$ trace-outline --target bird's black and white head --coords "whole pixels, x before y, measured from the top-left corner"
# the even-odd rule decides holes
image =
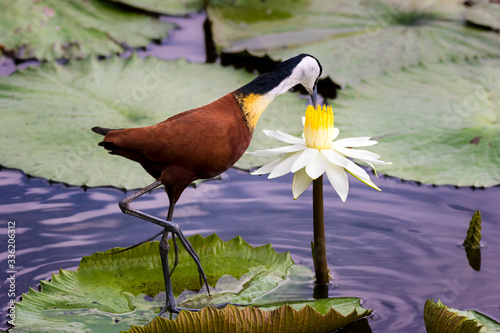
[[[311,97],[314,107],[317,103],[317,86],[322,70],[322,66],[316,58],[307,54],[301,54],[293,58],[286,60],[276,67],[274,71],[282,72],[286,76],[276,88],[274,89],[277,95],[284,93],[294,86],[300,84],[307,90]]]
[[[316,58],[308,54],[301,54],[280,63],[271,72],[265,73],[259,76],[251,82],[238,90],[240,92],[247,95],[253,94],[262,95],[267,95],[272,98],[286,92],[293,87],[300,84],[307,90],[313,100],[313,105],[316,105],[316,96],[317,84],[322,71],[322,66]]]
[[[260,115],[275,97],[286,92],[291,88],[300,84],[307,90],[311,97],[313,106],[317,104],[317,84],[322,71],[322,66],[316,58],[307,54],[301,54],[282,62],[278,65],[270,72],[262,74],[249,83],[237,90],[235,94],[246,117],[250,128],[254,128]]]

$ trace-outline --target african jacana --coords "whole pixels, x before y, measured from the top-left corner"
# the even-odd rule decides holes
[[[179,313],[179,309],[175,305],[168,262],[168,233],[172,232],[175,250],[177,265],[177,247],[175,241],[176,236],[196,263],[200,275],[208,286],[207,280],[197,255],[177,224],[171,222],[175,205],[185,188],[198,179],[212,178],[224,172],[236,163],[249,146],[254,129],[261,114],[277,95],[283,94],[296,85],[301,84],[310,94],[315,106],[317,83],[322,71],[319,61],[311,55],[301,54],[279,64],[271,72],[262,74],[249,83],[234,91],[207,105],[177,114],[155,125],[145,127],[124,129],[112,129],[97,127],[91,128],[94,132],[105,136],[103,141],[98,143],[112,154],[122,156],[139,163],[156,181],[143,189],[121,200],[119,204],[122,212],[156,224],[164,229],[150,240],[163,233],[159,246],[166,291],[166,304],[160,314],[166,310]],[[166,221],[160,219],[130,208],[130,202],[157,187],[163,184],[169,199],[169,208]]]

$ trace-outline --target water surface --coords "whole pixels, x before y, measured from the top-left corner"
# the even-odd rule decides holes
[[[329,296],[357,296],[365,299],[365,306],[376,311],[368,321],[373,332],[425,332],[422,316],[423,306],[427,298],[439,298],[446,304],[461,309],[473,308],[500,320],[499,297],[500,293],[498,257],[500,253],[500,235],[498,205],[500,198],[500,186],[479,191],[465,188],[421,186],[391,178],[379,178],[374,181],[383,191],[378,192],[352,179],[350,192],[346,203],[342,203],[333,189],[325,183],[325,212],[328,262],[335,278]],[[48,279],[61,268],[75,271],[82,256],[114,247],[131,245],[158,232],[158,226],[121,213],[116,203],[126,195],[122,191],[112,188],[93,188],[85,192],[81,188],[49,183],[42,179],[29,179],[20,171],[4,170],[0,174],[0,216],[2,237],[6,239],[6,220],[15,220],[17,228],[16,258],[18,271],[16,283],[17,292],[26,292],[30,286],[35,287],[40,279]],[[225,241],[239,235],[253,246],[271,243],[278,252],[289,251],[297,264],[312,266],[310,243],[312,239],[312,194],[310,188],[297,201],[291,198],[291,176],[270,180],[233,169],[224,174],[222,180],[208,182],[186,190],[176,207],[174,218],[187,236],[198,233],[206,236],[215,232]],[[481,210],[484,249],[479,273],[469,266],[464,250],[459,246],[465,237],[470,219],[475,210]],[[156,216],[165,217],[168,209],[166,193],[161,188],[139,199],[134,206]],[[313,286],[312,282],[296,290],[295,297],[312,298]],[[6,266],[6,249],[1,249],[0,265]],[[0,295],[1,304],[7,304],[6,292]],[[2,291],[8,286],[2,277]]]

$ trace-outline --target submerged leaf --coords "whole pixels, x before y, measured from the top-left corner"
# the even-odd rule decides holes
[[[492,319],[480,313],[473,310],[469,311],[460,311],[446,306],[439,301],[436,303],[432,300],[428,299],[425,304],[424,313],[424,320],[427,333],[496,333],[500,332],[500,324]]]
[[[499,125],[500,95],[500,61],[496,59],[463,62],[453,62],[419,66],[396,73],[388,74],[355,87],[350,87],[340,92],[334,108],[336,124],[341,129],[340,136],[351,137],[370,135],[380,142],[372,150],[393,163],[390,167],[382,165],[377,166],[377,170],[395,177],[438,185],[449,184],[460,186],[492,186],[500,184],[500,129]]]
[[[172,24],[163,22],[153,17],[138,13],[132,10],[116,6],[106,1],[92,0],[83,1],[75,0],[62,1],[58,0],[36,1],[28,0],[0,1],[0,42],[3,46],[4,51],[12,53],[18,58],[26,59],[32,58],[52,60],[59,58],[80,58],[90,55],[107,55],[123,51],[124,46],[135,48],[148,45],[152,39],[160,39],[166,37],[167,33],[176,27]]]
[[[116,57],[102,61],[91,59],[74,62],[64,66],[51,63],[15,72],[11,77],[0,77],[0,112],[2,116],[0,126],[2,153],[0,157],[0,166],[21,169],[28,174],[74,185],[99,186],[114,186],[127,189],[142,188],[154,181],[137,163],[118,156],[109,155],[102,147],[96,146],[103,138],[89,130],[95,126],[114,128],[138,127],[156,124],[177,113],[207,104],[242,86],[252,80],[255,75],[214,64],[189,64],[185,60],[163,61],[152,58],[142,59],[135,56],[127,59]],[[295,95],[290,93],[277,97],[262,116],[256,129],[250,150],[269,147],[271,140],[263,134],[262,128],[284,128],[290,119],[294,120],[289,127],[294,134],[301,133],[302,126],[298,120],[302,116],[305,102]],[[236,164],[243,169],[266,162],[259,158],[246,155]]]
[[[304,302],[293,304],[286,304],[272,310],[263,310],[256,307],[240,308],[230,305],[222,310],[218,310],[212,307],[203,308],[201,312],[182,311],[175,320],[168,320],[158,316],[149,324],[144,327],[132,327],[128,332],[132,333],[175,332],[191,332],[198,331],[206,333],[230,332],[283,332],[292,333],[296,332],[325,333],[338,329],[358,319],[368,315],[371,311],[363,309],[358,313],[356,308],[347,314],[341,314],[333,308],[339,299],[327,299],[321,300]],[[322,314],[315,309],[314,305],[320,302],[329,304],[327,313]]]
[[[448,59],[465,59],[476,56],[500,55],[500,38],[494,33],[480,30],[465,25],[462,17],[464,8],[459,0],[405,1],[375,0],[330,0],[288,1],[279,7],[282,1],[238,0],[231,1],[231,5],[227,5],[227,1],[211,1],[206,13],[213,23],[214,41],[219,49],[226,53],[239,53],[247,50],[251,55],[260,56],[269,55],[272,60],[278,61],[300,53],[308,53],[317,57],[323,65],[323,73],[341,86],[357,84],[363,79],[378,77],[385,72],[425,63],[433,63]]]

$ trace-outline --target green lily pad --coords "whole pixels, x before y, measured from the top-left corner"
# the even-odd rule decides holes
[[[500,30],[500,2],[493,0],[475,0],[471,1],[467,1],[466,4],[465,16],[468,21],[475,24],[482,26],[489,27],[496,30]]]
[[[378,77],[388,71],[393,71],[423,63],[432,63],[447,59],[464,59],[476,56],[500,55],[500,38],[494,33],[473,28],[466,25],[462,17],[464,8],[458,0],[413,1],[403,2],[399,1],[335,0],[287,1],[280,11],[275,10],[282,1],[238,0],[232,1],[233,6],[227,6],[225,1],[211,1],[206,13],[213,24],[214,41],[221,52],[229,53],[239,53],[246,51],[255,56],[269,55],[275,62],[300,53],[308,53],[317,57],[323,65],[323,73],[341,86],[357,84],[363,79]]]
[[[153,12],[166,14],[173,15],[185,15],[189,13],[200,11],[203,7],[204,0],[137,0],[111,0],[118,2],[126,4],[134,7]]]
[[[91,59],[76,61],[64,66],[48,63],[18,71],[8,77],[0,77],[0,111],[2,118],[0,125],[0,144],[3,148],[0,158],[0,164],[7,167],[20,169],[31,175],[74,185],[99,186],[114,186],[127,189],[142,188],[154,181],[137,163],[110,154],[97,145],[103,138],[89,130],[95,126],[122,128],[152,125],[180,112],[207,104],[242,86],[253,79],[256,75],[215,64],[189,64],[184,60],[164,61],[153,58],[144,59],[134,56],[127,59],[116,57],[102,61]],[[263,134],[262,130],[266,128],[282,128],[291,120],[291,125],[286,128],[300,134],[303,129],[299,119],[305,113],[306,103],[295,94],[288,93],[277,97],[259,121],[250,150],[268,148],[272,141]],[[245,155],[238,163],[237,167],[246,168],[264,163],[261,159]]]
[[[144,296],[154,297],[164,290],[164,285],[158,246],[159,242],[150,242],[125,252],[114,254],[109,254],[119,249],[110,250],[103,253],[96,253],[82,259],[77,271],[60,271],[58,275],[53,275],[50,282],[41,281],[41,292],[30,290],[16,306],[16,328],[21,329],[39,326],[41,322],[48,321],[47,325],[59,317],[62,310],[69,313],[75,310],[90,309],[122,315],[123,320],[128,320],[127,314],[135,309],[135,302],[143,302]],[[217,282],[222,276],[229,275],[240,281],[239,285],[215,293],[228,299],[248,302],[258,295],[274,288],[285,279],[293,261],[288,253],[279,254],[269,245],[253,248],[239,237],[223,243],[215,234],[205,238],[196,234],[188,239],[199,256],[210,286],[225,285]],[[196,266],[182,246],[179,250],[179,263],[172,276],[172,284],[176,297],[184,290],[199,291],[201,286]],[[151,321],[159,309],[160,302],[150,302],[148,309],[144,304],[139,307]],[[215,304],[221,296],[210,299],[205,295],[206,304]],[[170,263],[174,262],[174,252],[170,251]],[[131,319],[138,317],[136,312]],[[52,310],[56,310],[56,316]],[[205,288],[202,293],[206,294]]]
[[[297,332],[324,333],[339,329],[356,320],[368,315],[371,311],[365,309],[359,306],[359,300],[338,298],[339,299],[326,299],[293,303],[265,309],[256,307],[240,308],[230,305],[222,310],[218,310],[212,307],[203,308],[201,312],[195,313],[184,311],[174,320],[157,317],[149,324],[144,327],[133,327],[127,332],[135,333],[173,332],[177,333],[198,331],[206,333],[233,332],[284,332],[293,333]],[[351,312],[343,313],[337,311],[335,307],[345,308],[346,303],[349,303],[348,307]],[[317,308],[328,308],[324,313],[320,313]]]
[[[160,39],[166,37],[169,31],[176,27],[172,24],[163,22],[153,17],[138,13],[123,6],[119,7],[106,1],[95,0],[81,1],[75,0],[59,1],[53,0],[45,1],[18,0],[0,2],[0,45],[0,49],[22,59],[33,58],[51,60],[61,58],[82,58],[88,55],[107,55],[122,52],[124,45],[133,48],[147,46],[152,39]]]
[[[499,323],[485,315],[474,310],[466,311],[460,311],[456,309],[450,308],[443,304],[439,300],[436,304],[433,300],[427,299],[424,310],[424,320],[427,333],[495,333],[500,332],[500,323]]]
[[[164,287],[157,242],[149,242],[125,252],[113,254],[117,249],[91,255],[82,259],[77,271],[66,271],[62,270],[49,281],[41,281],[41,292],[29,290],[16,305],[16,326],[11,332],[62,332],[70,329],[74,332],[127,330],[131,325],[147,325],[163,307]],[[238,237],[224,243],[215,234],[204,238],[196,234],[188,238],[199,255],[211,288],[212,298],[208,297],[204,288],[198,293],[200,287],[198,274],[195,264],[183,248],[179,249],[179,264],[171,277],[178,307],[192,307],[194,298],[202,306],[218,304],[222,301],[238,302],[248,304],[260,299],[264,293],[269,301],[269,294],[282,295],[288,282],[304,278],[304,270],[294,264],[288,253],[279,254],[269,245],[252,247]],[[311,303],[322,314],[328,312],[330,307],[335,305],[335,309],[344,316],[356,311],[348,317],[354,320],[371,312],[359,306],[359,298],[341,298],[327,302]],[[312,282],[312,272],[308,269],[309,282]],[[172,264],[175,256],[172,250],[170,256]],[[271,309],[276,304],[268,304],[266,309]]]
[[[439,185],[448,184],[460,186],[469,186],[486,187],[500,184],[500,105],[499,72],[500,60],[495,59],[422,65],[396,73],[389,74],[362,84],[354,88],[350,87],[340,92],[334,108],[336,126],[340,128],[340,137],[365,136],[369,135],[378,139],[379,144],[370,149],[393,163],[390,167],[381,165],[376,168],[386,174],[404,179]]]

